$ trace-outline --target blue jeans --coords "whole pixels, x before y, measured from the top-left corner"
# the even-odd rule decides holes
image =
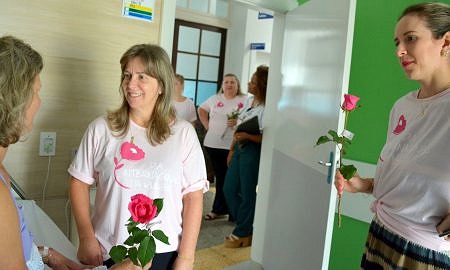
[[[237,143],[234,148],[234,153],[226,175],[224,187],[224,194],[230,213],[235,219],[236,226],[233,231],[233,234],[239,237],[246,237],[252,235],[253,231],[253,224],[255,211],[256,197],[256,189],[258,181],[259,165],[260,160],[261,144],[251,142],[247,142],[240,147]]]

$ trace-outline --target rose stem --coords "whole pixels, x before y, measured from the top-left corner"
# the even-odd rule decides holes
[[[339,195],[338,198],[338,226],[340,229],[341,225],[341,203],[342,195]]]

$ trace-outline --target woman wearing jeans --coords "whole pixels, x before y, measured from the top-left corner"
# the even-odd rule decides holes
[[[267,85],[267,81],[269,68],[266,66],[259,66],[253,75],[248,85],[249,93],[253,94],[253,97],[249,98],[240,116],[239,124],[233,137],[233,141],[228,158],[229,162],[229,167],[226,175],[224,189],[225,198],[229,208],[230,213],[235,219],[236,225],[232,233],[225,238],[225,246],[231,248],[245,247],[251,245],[256,198],[256,188],[258,180],[259,165],[262,136],[262,119],[264,110]]]

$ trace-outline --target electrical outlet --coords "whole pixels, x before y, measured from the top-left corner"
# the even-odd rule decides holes
[[[40,156],[55,156],[56,144],[56,132],[41,132],[40,135],[39,155]]]

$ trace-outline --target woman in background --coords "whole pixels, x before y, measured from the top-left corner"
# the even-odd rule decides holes
[[[375,215],[370,227],[365,249],[361,262],[361,269],[450,269],[450,238],[438,235],[450,228],[450,146],[449,142],[450,134],[450,11],[448,4],[438,3],[423,3],[410,6],[404,10],[396,25],[395,34],[396,55],[408,78],[419,82],[420,88],[405,95],[398,100],[391,111],[387,139],[378,161],[375,177],[366,179],[356,176],[346,181],[340,173],[336,172],[335,185],[340,196],[344,191],[374,194],[375,200],[371,208]]]
[[[183,96],[184,88],[184,77],[179,74],[175,74],[175,83],[174,100],[173,105],[174,105],[177,117],[178,117],[192,123],[197,120],[197,116],[195,106],[191,99],[187,98],[188,97]]]
[[[152,261],[151,270],[179,270],[193,269],[195,250],[201,222],[203,198],[203,194],[208,188],[203,154],[195,130],[191,124],[181,119],[176,119],[175,112],[172,106],[172,97],[175,79],[168,55],[161,47],[149,44],[139,44],[131,47],[121,57],[121,79],[120,92],[122,96],[122,104],[120,108],[94,120],[88,127],[81,142],[78,152],[68,170],[72,177],[70,187],[71,202],[80,240],[78,255],[80,261],[95,265],[111,265],[112,261],[108,254],[112,246],[122,244],[129,236],[125,225],[130,216],[127,206],[132,196],[142,193],[153,199],[164,198],[164,208],[152,222],[156,223],[151,230],[161,229],[168,236],[169,246],[156,240],[156,254]],[[96,184],[96,196],[92,219],[89,210],[89,187]]]
[[[86,269],[90,267],[73,262],[54,249],[42,246],[37,247],[33,241],[33,236],[27,227],[21,207],[17,205],[15,199],[10,191],[11,187],[9,174],[3,164],[9,146],[18,142],[24,134],[31,132],[34,118],[40,108],[41,100],[39,95],[41,87],[40,73],[43,67],[43,61],[41,55],[23,41],[11,36],[2,36],[0,40],[0,211],[1,215],[0,222],[0,268],[19,270],[23,269],[36,270],[44,270],[44,263],[53,269],[62,269],[69,270]]]
[[[237,121],[237,117],[243,106],[246,99],[246,95],[242,94],[239,81],[236,75],[232,74],[226,74],[223,79],[221,88],[217,94],[212,96],[198,107],[199,118],[202,124],[207,131],[203,144],[210,158],[215,174],[215,185],[216,189],[215,196],[211,212],[205,216],[205,220],[213,220],[220,216],[229,214],[228,207],[224,198],[223,189],[227,167],[227,158],[234,131]],[[232,118],[233,111],[237,113]],[[231,221],[234,218],[228,217]]]
[[[258,181],[259,166],[263,127],[262,122],[265,104],[269,67],[264,66],[258,66],[248,85],[248,90],[253,96],[248,99],[246,104],[240,117],[236,132],[234,134],[228,159],[230,165],[227,172],[224,188],[224,192],[230,213],[235,219],[236,226],[231,234],[225,238],[225,247],[234,248],[243,247],[251,245],[252,237],[256,198],[256,188]],[[255,122],[253,130],[249,128],[243,129],[244,125],[249,126],[250,120]]]

